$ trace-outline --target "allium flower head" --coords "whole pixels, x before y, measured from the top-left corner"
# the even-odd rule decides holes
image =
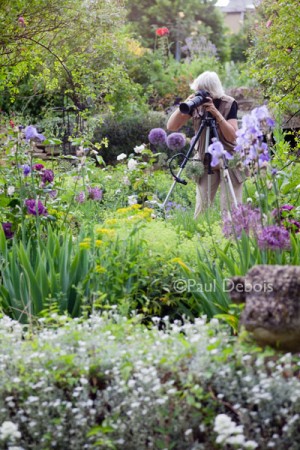
[[[148,136],[149,142],[153,145],[158,146],[162,146],[166,145],[167,138],[167,134],[166,131],[161,128],[153,128],[150,132]]]
[[[223,227],[223,232],[227,238],[235,236],[239,239],[242,235],[243,230],[248,236],[252,233],[257,236],[261,229],[261,214],[259,208],[252,208],[251,204],[241,204],[234,208],[233,208],[229,216],[227,212],[223,219],[224,226]]]
[[[100,201],[102,199],[103,193],[103,192],[100,188],[96,187],[92,187],[88,188],[88,198],[93,200]]]
[[[83,203],[85,200],[85,193],[86,192],[82,191],[76,196],[76,201],[79,203]]]
[[[27,210],[28,214],[37,215],[46,215],[48,214],[46,209],[45,207],[40,200],[36,201],[35,199],[29,199],[25,201],[25,205],[27,208]]]
[[[12,223],[8,222],[4,222],[6,223],[2,223],[2,227],[6,238],[9,239],[11,239],[12,238],[14,234],[12,230]]]
[[[186,142],[186,138],[184,134],[175,132],[168,136],[166,141],[167,147],[171,150],[177,151],[182,149],[185,146]]]
[[[162,27],[157,29],[156,30],[155,32],[157,36],[161,37],[169,34],[169,29],[166,27]]]
[[[261,249],[281,250],[290,248],[290,236],[288,230],[281,226],[271,225],[264,228],[261,232],[258,239],[258,244]]]
[[[37,128],[31,125],[29,126],[27,126],[24,131],[25,133],[25,138],[28,143],[31,140],[36,138],[40,140],[40,141],[44,141],[46,138],[42,134],[38,133]]]
[[[51,183],[54,179],[54,174],[52,170],[50,169],[44,169],[42,173],[42,182],[45,183]]]
[[[33,170],[40,171],[44,168],[44,165],[42,164],[37,163],[36,165],[35,163],[32,167]]]

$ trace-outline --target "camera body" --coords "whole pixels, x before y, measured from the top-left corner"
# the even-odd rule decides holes
[[[200,90],[195,93],[195,97],[188,101],[189,102],[181,103],[179,106],[180,112],[184,114],[189,114],[191,115],[194,109],[200,106],[204,103],[206,102],[208,97],[211,98],[211,97],[208,91],[204,90]]]

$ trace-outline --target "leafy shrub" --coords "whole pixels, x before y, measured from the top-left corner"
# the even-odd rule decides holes
[[[161,127],[165,127],[166,123],[166,117],[164,114],[156,112],[142,113],[143,112],[124,117],[119,120],[114,115],[108,115],[104,117],[103,122],[95,131],[94,136],[94,140],[99,143],[104,138],[108,138],[108,145],[107,149],[103,149],[101,153],[104,159],[107,164],[115,164],[117,155],[124,153],[128,155],[133,152],[133,147],[144,143],[148,143],[148,134],[152,128]]]

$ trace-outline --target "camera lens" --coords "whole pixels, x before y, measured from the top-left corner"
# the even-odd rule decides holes
[[[179,105],[179,109],[181,113],[186,114],[192,114],[193,110],[202,104],[206,102],[207,97],[210,97],[210,95],[207,91],[201,90],[196,93],[194,98],[188,101],[189,102],[182,103]]]

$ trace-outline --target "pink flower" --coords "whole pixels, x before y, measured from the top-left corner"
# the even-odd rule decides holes
[[[155,32],[157,36],[161,37],[169,34],[169,29],[167,27],[164,27],[156,29],[156,31]]]
[[[18,22],[19,26],[24,27],[26,27],[26,25],[24,17],[20,16],[18,19]]]
[[[269,28],[272,24],[272,20],[268,20],[266,23],[266,27]]]

